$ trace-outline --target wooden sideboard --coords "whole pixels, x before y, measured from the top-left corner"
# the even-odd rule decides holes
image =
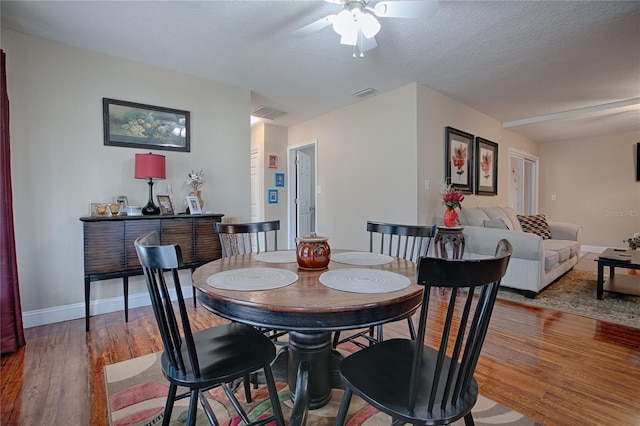
[[[145,233],[152,231],[158,232],[162,244],[177,244],[181,247],[184,263],[182,268],[194,270],[203,264],[221,258],[221,249],[219,239],[214,227],[214,222],[221,222],[223,214],[203,214],[199,215],[135,216],[96,217],[81,217],[79,221],[83,222],[84,250],[85,322],[87,332],[89,328],[89,318],[90,288],[92,282],[116,278],[123,278],[125,321],[128,321],[128,277],[142,274],[134,245],[135,239]]]

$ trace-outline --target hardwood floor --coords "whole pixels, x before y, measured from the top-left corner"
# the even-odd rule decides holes
[[[545,425],[640,425],[640,330],[597,321],[561,312],[536,308],[499,300],[496,305],[490,328],[476,373],[482,394],[528,416]],[[131,309],[129,322],[125,324],[123,311],[91,317],[91,332],[84,333],[84,318],[25,330],[27,345],[15,354],[2,356],[0,370],[0,425],[108,425],[103,366],[161,350],[161,344],[151,307]],[[195,309],[188,303],[194,328],[201,329],[224,321],[200,307]],[[386,338],[407,336],[406,322],[385,325]]]

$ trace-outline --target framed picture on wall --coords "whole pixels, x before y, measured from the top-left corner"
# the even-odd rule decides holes
[[[138,148],[190,152],[190,112],[181,110],[111,99],[103,98],[103,115],[104,145]]]
[[[285,185],[285,177],[284,173],[276,173],[275,176],[275,186],[278,187],[284,187]]]
[[[473,135],[450,127],[446,127],[445,132],[445,175],[446,183],[466,194],[473,194],[473,179],[474,175],[473,160]]]
[[[278,190],[268,190],[268,203],[271,204],[277,204],[278,202]]]
[[[476,158],[476,188],[475,193],[479,195],[497,195],[498,161],[498,144],[480,137],[476,137],[476,144],[475,148]]]
[[[274,154],[269,154],[268,157],[268,168],[278,169],[278,155]]]

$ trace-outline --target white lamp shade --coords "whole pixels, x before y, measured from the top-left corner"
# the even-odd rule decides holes
[[[366,38],[370,38],[375,36],[380,30],[381,26],[375,17],[369,13],[362,13],[358,22],[361,30],[363,34]]]
[[[352,27],[354,23],[352,14],[345,9],[341,11],[333,21],[333,28],[336,33],[342,35],[349,31]]]

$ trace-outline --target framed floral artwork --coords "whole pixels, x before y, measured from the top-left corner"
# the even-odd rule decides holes
[[[475,148],[476,158],[476,184],[475,193],[479,195],[497,195],[498,161],[498,144],[480,137],[476,137],[476,144]]]
[[[445,132],[445,177],[446,183],[466,194],[473,194],[473,189],[474,168],[473,159],[473,135],[450,127],[446,127]]]
[[[111,99],[103,98],[103,115],[104,145],[114,146],[190,152],[190,112],[181,110]]]

